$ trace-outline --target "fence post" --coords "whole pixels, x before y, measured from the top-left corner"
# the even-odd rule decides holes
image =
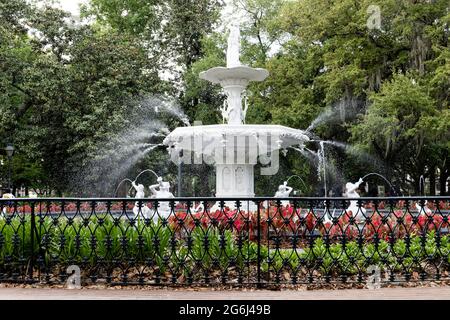
[[[32,202],[30,208],[31,206],[31,218],[30,243],[31,247],[30,254],[30,259],[29,276],[31,282],[33,279],[34,260],[35,256],[34,248],[35,224],[35,202]]]
[[[261,202],[258,202],[257,215],[257,288],[261,288],[262,287],[261,278],[261,217],[260,212]]]

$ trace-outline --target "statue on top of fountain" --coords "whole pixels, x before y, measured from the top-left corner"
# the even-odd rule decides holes
[[[158,183],[150,186],[149,188],[152,194],[151,198],[164,198],[162,199],[174,198],[174,195],[170,191],[170,183],[163,181],[163,177],[158,177],[157,180]],[[171,210],[170,204],[166,201],[159,202],[158,213],[154,215],[153,219],[156,220],[158,219],[158,214],[162,218],[168,218],[170,214]]]
[[[290,194],[293,190],[293,188],[288,186],[287,183],[287,181],[286,181],[282,184],[284,185],[279,185],[278,190],[275,195],[274,197],[279,198],[288,198]],[[286,206],[290,204],[291,203],[287,200],[284,200],[280,203],[284,206]]]
[[[364,218],[364,216],[366,212],[365,208],[361,207],[358,206],[358,201],[354,200],[350,201],[350,205],[346,210],[347,212],[351,211],[357,222],[361,222]],[[361,178],[355,183],[348,182],[345,186],[345,197],[350,198],[360,198],[360,196],[357,192],[357,190],[363,182],[363,178]]]
[[[239,24],[237,23],[233,23],[230,27],[230,33],[228,39],[227,56],[226,54],[227,60],[227,68],[232,68],[236,67],[241,66],[240,59],[240,31]]]
[[[239,84],[234,84],[232,85],[227,85],[225,92],[227,98],[222,109],[221,109],[224,122],[226,121],[232,125],[239,125],[245,123],[245,117],[248,107],[247,103],[243,109],[242,105],[242,100],[245,89]],[[227,68],[231,69],[234,68],[242,67],[240,60],[240,29],[238,23],[233,23],[230,27],[230,31],[228,39],[228,44],[226,57],[227,59]]]

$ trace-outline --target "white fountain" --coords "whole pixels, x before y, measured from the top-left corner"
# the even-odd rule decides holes
[[[227,52],[227,67],[216,67],[200,73],[200,78],[221,86],[227,97],[226,103],[221,111],[226,124],[186,127],[179,127],[169,134],[164,141],[174,161],[180,161],[179,156],[181,150],[183,155],[181,161],[188,164],[201,164],[203,161],[216,167],[216,198],[250,198],[255,196],[254,189],[254,167],[259,159],[260,163],[264,165],[270,165],[272,169],[262,170],[260,174],[271,175],[278,171],[278,151],[283,149],[286,153],[288,147],[297,146],[302,149],[305,142],[310,140],[303,131],[278,125],[265,125],[244,124],[248,105],[242,106],[242,100],[246,99],[245,94],[246,88],[251,81],[263,81],[270,75],[266,69],[252,68],[241,64],[239,59],[240,53],[240,33],[238,25],[233,25],[230,29]],[[227,206],[234,207],[234,202],[227,202]],[[194,156],[192,162],[192,152]]]

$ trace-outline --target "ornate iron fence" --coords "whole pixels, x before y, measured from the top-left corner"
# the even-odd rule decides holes
[[[38,282],[54,284],[66,283],[73,266],[80,267],[82,284],[100,283],[119,284],[192,285],[267,285],[346,282],[365,283],[374,271],[382,282],[449,280],[450,262],[450,237],[448,230],[450,207],[450,197],[409,197],[405,198],[291,198],[287,199],[269,198],[234,199],[199,198],[155,199],[28,199],[0,200],[0,282]]]

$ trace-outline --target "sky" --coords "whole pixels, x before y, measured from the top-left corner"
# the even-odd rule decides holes
[[[65,10],[70,12],[74,15],[79,15],[79,5],[83,3],[87,3],[89,1],[87,0],[59,0],[60,4],[60,7]]]

